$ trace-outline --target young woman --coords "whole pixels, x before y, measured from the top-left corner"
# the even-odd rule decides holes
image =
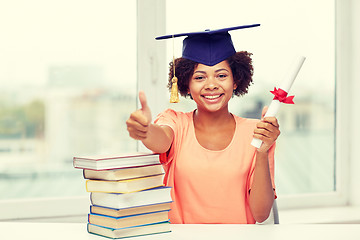
[[[196,103],[197,107],[194,111],[185,113],[169,109],[160,114],[153,123],[150,108],[147,104],[145,93],[140,90],[139,97],[141,104],[141,109],[133,112],[127,122],[127,128],[130,136],[135,139],[141,140],[148,149],[161,154],[161,161],[165,170],[165,184],[174,188],[172,192],[173,204],[169,215],[171,223],[249,223],[262,222],[268,218],[275,196],[274,177],[274,144],[280,133],[276,117],[270,117],[259,120],[241,118],[229,112],[228,102],[234,95],[239,96],[247,93],[248,88],[252,81],[253,68],[250,52],[235,52],[228,31],[246,27],[241,26],[236,28],[202,32],[194,34],[185,34],[189,36],[184,40],[183,56],[170,64],[169,83],[169,89],[173,85],[174,69],[178,80],[177,83],[180,94],[185,97],[190,96]],[[261,139],[263,143],[258,150],[250,144],[253,137]],[[211,56],[215,52],[218,56]]]

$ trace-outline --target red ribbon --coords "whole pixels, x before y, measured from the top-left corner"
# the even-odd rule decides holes
[[[274,96],[273,100],[278,100],[280,102],[287,104],[294,104],[293,100],[294,96],[291,96],[287,97],[287,92],[279,88],[278,90],[276,87],[274,87],[274,91],[270,91],[270,92],[275,95]]]

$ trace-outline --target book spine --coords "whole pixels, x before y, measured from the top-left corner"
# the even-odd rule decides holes
[[[90,191],[90,201],[91,205],[95,205],[93,202],[93,195]]]
[[[86,180],[85,187],[86,187],[86,191],[89,192],[90,192],[88,188],[88,184],[89,180]]]
[[[87,232],[90,233],[91,233],[90,228],[89,230],[90,224],[88,221],[87,226]]]

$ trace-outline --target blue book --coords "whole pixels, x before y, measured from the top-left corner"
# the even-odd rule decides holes
[[[171,232],[170,224],[167,220],[163,222],[157,223],[137,226],[122,228],[110,228],[88,223],[87,227],[87,231],[90,233],[110,238],[114,239],[118,239],[131,237],[149,235],[163,233],[167,233]]]

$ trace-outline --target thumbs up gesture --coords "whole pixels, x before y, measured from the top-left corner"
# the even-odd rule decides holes
[[[132,113],[131,114],[129,118],[126,122],[128,131],[130,136],[131,137],[137,140],[145,140],[147,137],[148,129],[149,131],[149,126],[152,120],[151,113],[149,106],[147,105],[147,101],[145,93],[141,90],[139,93],[139,99],[141,104],[141,108]]]

